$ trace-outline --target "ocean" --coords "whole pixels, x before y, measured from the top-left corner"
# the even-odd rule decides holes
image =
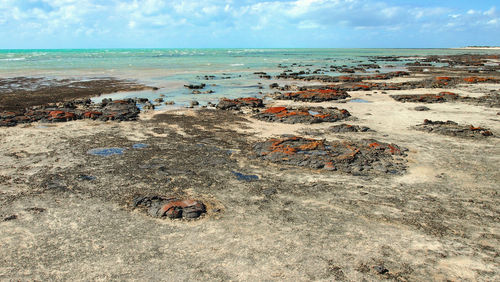
[[[93,100],[110,97],[116,99],[121,98],[144,97],[153,100],[161,96],[167,101],[174,101],[179,106],[184,106],[193,100],[199,101],[201,105],[211,102],[216,102],[222,97],[232,98],[243,97],[258,97],[260,91],[268,90],[267,80],[259,78],[254,72],[265,72],[271,75],[277,75],[287,69],[296,70],[308,68],[312,71],[319,68],[327,68],[332,65],[339,66],[355,66],[359,64],[376,63],[383,67],[378,71],[384,72],[402,70],[411,59],[394,62],[372,60],[374,56],[405,56],[448,55],[470,53],[478,54],[499,53],[494,50],[428,49],[72,49],[70,50],[0,50],[0,77],[30,76],[35,77],[87,79],[97,77],[113,77],[135,80],[151,86],[159,87],[160,91],[149,91],[118,93],[102,96]],[[194,94],[182,85],[206,83],[206,90],[213,90],[212,94]],[[328,75],[342,75],[339,73],[327,72]],[[208,81],[205,76],[211,76]],[[385,68],[389,64],[393,66]]]

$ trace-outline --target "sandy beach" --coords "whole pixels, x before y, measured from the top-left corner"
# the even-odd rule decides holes
[[[407,74],[394,72],[393,77],[380,79],[380,73],[347,74],[337,82],[326,82],[329,78],[287,73],[289,79],[275,78],[262,80],[262,105],[231,101],[236,106],[223,110],[220,105],[155,111],[142,109],[137,116],[130,114],[130,106],[115,109],[114,104],[66,103],[92,97],[92,91],[67,99],[57,95],[52,101],[18,104],[20,92],[12,91],[10,100],[4,98],[1,120],[5,125],[0,130],[0,280],[183,280],[370,281],[385,280],[408,281],[499,281],[500,211],[499,185],[500,181],[500,81],[498,56],[464,56],[420,57],[415,60],[422,64],[433,60],[440,65],[407,67]],[[172,198],[202,202],[204,207],[194,220],[177,214],[166,208]],[[129,84],[124,80],[111,80],[98,85],[103,93],[150,87],[137,82]],[[349,114],[331,123],[314,107],[335,108]],[[417,102],[397,102],[397,95],[414,95]],[[110,155],[92,154],[94,149],[115,148]],[[21,92],[38,98],[50,92],[43,90]],[[162,213],[150,213],[156,202],[161,203]],[[346,131],[333,131],[332,126],[348,124]],[[350,131],[352,126],[368,127],[366,131]],[[431,121],[453,121],[457,124],[435,124]],[[179,205],[186,216],[188,207]]]

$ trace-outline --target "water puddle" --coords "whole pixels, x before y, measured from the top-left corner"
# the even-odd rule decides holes
[[[348,102],[357,103],[371,103],[373,102],[369,101],[363,99],[359,98],[357,99],[353,99],[348,101]]]
[[[117,155],[121,155],[124,153],[125,149],[126,148],[111,147],[113,148],[97,148],[88,150],[87,153],[88,154],[106,157],[106,156]]]
[[[231,172],[236,176],[238,180],[243,181],[248,181],[246,182],[255,181],[259,179],[260,178],[256,175],[247,175],[234,171]]]
[[[315,115],[319,115],[320,113],[316,111],[312,111],[310,110],[308,111],[310,115],[315,116]]]
[[[148,144],[138,143],[136,144],[135,144],[131,147],[134,149],[141,149],[149,147],[149,145]]]

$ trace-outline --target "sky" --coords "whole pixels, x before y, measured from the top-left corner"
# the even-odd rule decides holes
[[[496,0],[333,0],[243,0],[239,1],[231,0],[84,0],[0,0],[0,49],[85,48],[434,48],[479,45],[500,46],[500,1]]]

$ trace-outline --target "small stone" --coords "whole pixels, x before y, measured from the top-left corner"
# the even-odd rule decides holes
[[[3,219],[3,221],[9,221],[17,219],[17,215],[12,215],[10,216],[9,216]]]
[[[414,110],[419,111],[428,111],[431,109],[425,106],[418,106],[414,108]]]
[[[381,275],[385,274],[389,272],[390,271],[383,266],[374,266],[373,268],[377,273]]]

